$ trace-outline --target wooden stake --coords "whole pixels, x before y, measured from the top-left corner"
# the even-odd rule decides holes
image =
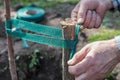
[[[16,66],[14,56],[14,52],[12,40],[12,36],[11,38],[8,34],[7,36],[7,40],[8,48],[8,53],[9,67],[10,71],[12,80],[18,80],[17,74],[16,71]],[[5,16],[7,21],[10,21],[10,4],[9,0],[4,0],[5,2],[6,11],[6,15]]]
[[[73,76],[69,74],[68,69],[67,61],[69,60],[70,53],[70,49],[64,49],[63,47],[62,52],[62,80],[74,80],[74,77]],[[66,21],[62,21],[61,23],[63,30],[63,35],[65,39],[70,40],[74,40],[75,38],[75,24],[73,23],[72,22],[70,19],[66,19]]]

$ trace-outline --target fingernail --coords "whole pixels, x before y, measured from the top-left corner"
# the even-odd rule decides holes
[[[72,64],[72,60],[70,60],[66,63],[71,64]]]
[[[79,18],[77,22],[80,24],[83,23],[84,19],[83,18]]]
[[[82,25],[80,29],[83,30],[86,28],[83,26]]]

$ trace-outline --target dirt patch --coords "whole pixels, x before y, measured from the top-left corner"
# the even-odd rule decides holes
[[[19,78],[19,80],[62,80],[61,67],[61,56],[62,50],[54,47],[38,44],[30,42],[28,42],[28,43],[30,47],[26,49],[22,47],[22,41],[18,39],[14,39],[14,48],[16,56],[17,70]],[[75,5],[65,4],[59,4],[54,8],[46,10],[46,17],[44,21],[40,22],[40,24],[43,24],[56,27],[60,27],[59,22],[62,18],[63,19],[67,17],[70,17],[70,13],[74,6]],[[8,67],[7,52],[7,48],[5,37],[4,22],[2,22],[2,26],[4,26],[0,29],[3,30],[3,31],[0,36],[2,37],[0,40],[1,44],[0,49],[1,53],[0,60],[0,64],[2,64],[2,66],[0,68],[0,80],[11,80],[9,71]],[[82,37],[80,43],[82,43],[82,45],[78,45],[78,46],[82,46],[84,41],[82,40],[85,40],[84,37]],[[35,62],[31,62],[35,57],[35,61],[37,60],[38,62],[35,64],[34,65]],[[35,52],[36,49],[40,51],[39,52]],[[63,8],[64,6],[64,10]],[[12,13],[14,13],[13,11]],[[32,68],[31,66],[32,64]],[[6,75],[3,75],[4,74]]]

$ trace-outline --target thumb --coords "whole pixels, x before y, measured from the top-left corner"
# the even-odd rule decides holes
[[[85,47],[82,49],[74,55],[72,59],[68,61],[68,65],[71,66],[72,66],[83,60],[87,54],[90,50],[89,47]]]
[[[78,12],[80,5],[80,3],[78,3],[72,11],[71,16],[72,20],[75,22],[77,22],[77,18]]]
[[[77,19],[78,19],[77,22],[79,24],[83,24],[85,20],[87,12],[87,5],[86,4],[81,2],[78,12]]]

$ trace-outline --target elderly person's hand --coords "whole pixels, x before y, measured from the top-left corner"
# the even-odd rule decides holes
[[[91,29],[92,28],[96,28],[100,27],[101,24],[105,14],[107,10],[111,9],[113,6],[111,0],[81,0],[76,6],[73,10],[71,16],[72,20],[80,24],[83,24],[83,27],[86,28]]]
[[[101,80],[107,76],[119,62],[120,60],[120,51],[118,49],[117,44],[113,38],[112,40],[102,41],[98,41],[87,45],[74,55],[74,57],[69,61],[68,62],[69,68],[69,72],[75,76],[75,80]]]
[[[0,21],[3,15],[2,16],[3,12],[3,11],[0,7]]]

